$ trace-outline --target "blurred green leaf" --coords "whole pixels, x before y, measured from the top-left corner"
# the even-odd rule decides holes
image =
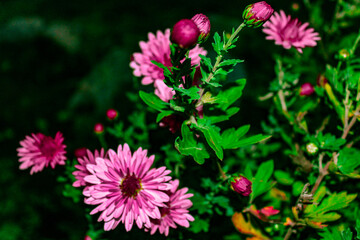
[[[281,170],[277,170],[274,172],[274,176],[279,183],[285,185],[292,185],[294,181],[294,178],[289,174],[291,173],[289,173]]]
[[[340,171],[344,174],[349,174],[354,172],[355,168],[357,168],[360,164],[359,158],[360,154],[360,150],[353,148],[348,148],[344,147],[339,153],[339,155],[337,165]]]

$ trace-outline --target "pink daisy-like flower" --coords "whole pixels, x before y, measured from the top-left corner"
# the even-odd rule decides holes
[[[92,174],[87,170],[86,165],[89,164],[96,164],[95,159],[99,157],[102,158],[106,158],[107,153],[104,152],[104,149],[101,149],[100,152],[97,150],[95,150],[94,155],[90,150],[86,149],[86,153],[84,156],[80,157],[77,158],[79,164],[74,166],[79,170],[73,172],[73,174],[76,180],[73,184],[74,187],[77,187],[86,186],[87,184],[84,179],[86,176]]]
[[[149,41],[147,42],[141,41],[139,44],[142,51],[141,53],[134,53],[133,56],[134,60],[130,62],[130,67],[134,69],[133,74],[138,77],[142,77],[142,84],[147,85],[153,83],[157,80],[164,80],[163,70],[152,63],[151,61],[155,61],[161,63],[166,66],[171,67],[170,50],[170,29],[166,29],[164,33],[157,31],[156,36],[152,33],[148,34]],[[189,53],[189,58],[191,58],[191,64],[196,65],[200,63],[200,59],[199,54],[206,55],[207,52],[202,48],[196,45]]]
[[[84,195],[89,197],[85,199],[85,203],[98,206],[92,210],[90,214],[102,213],[97,221],[105,221],[104,230],[108,231],[115,228],[120,222],[125,223],[125,230],[130,231],[134,223],[141,229],[143,226],[150,227],[151,225],[150,219],[161,219],[161,214],[158,207],[166,207],[165,203],[169,201],[169,197],[164,191],[171,189],[171,184],[167,182],[172,178],[167,175],[171,172],[164,167],[156,168],[150,168],[154,160],[154,155],[147,157],[147,151],[140,148],[132,155],[128,145],[126,143],[123,147],[119,145],[117,153],[111,149],[108,152],[108,159],[99,157],[95,159],[95,164],[86,164],[87,168],[91,174],[85,177],[84,180],[92,185],[84,191]]]
[[[160,207],[161,219],[151,219],[151,228],[146,228],[145,231],[150,231],[152,236],[158,229],[161,234],[165,234],[165,236],[168,236],[170,227],[177,228],[177,224],[184,227],[188,228],[190,226],[189,221],[194,221],[194,219],[188,212],[188,208],[192,207],[192,202],[188,199],[194,195],[187,192],[189,188],[184,188],[177,190],[179,184],[179,180],[171,181],[172,187],[168,193],[170,198],[169,202],[166,203],[166,207]]]
[[[298,52],[302,53],[302,48],[309,47],[313,47],[317,45],[316,41],[320,40],[319,34],[316,31],[315,33],[313,28],[307,28],[309,23],[302,24],[298,19],[291,19],[290,15],[286,16],[286,14],[281,9],[280,14],[276,12],[264,25],[263,32],[268,35],[265,39],[271,40],[275,40],[275,45],[282,45],[285,49],[289,49],[294,46]]]
[[[44,167],[48,167],[49,163],[53,169],[57,165],[65,165],[66,155],[65,157],[66,151],[65,152],[66,145],[62,144],[64,140],[62,133],[58,132],[57,133],[54,138],[45,135],[41,133],[33,134],[32,133],[32,137],[28,136],[22,141],[19,142],[22,147],[17,149],[19,158],[20,157],[19,161],[21,164],[19,168],[22,170],[24,169],[31,168],[30,173],[31,174],[42,171]]]

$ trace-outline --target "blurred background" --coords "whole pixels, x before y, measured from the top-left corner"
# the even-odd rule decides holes
[[[74,158],[74,150],[83,146],[92,149],[101,147],[92,130],[96,122],[106,122],[106,109],[115,107],[119,112],[120,118],[126,120],[133,107],[126,95],[127,92],[137,93],[139,80],[133,76],[129,64],[132,53],[140,51],[139,40],[148,41],[147,32],[164,31],[182,18],[190,18],[197,13],[203,13],[209,17],[212,25],[212,32],[230,31],[242,22],[242,9],[253,1],[217,1],[213,0],[183,1],[129,1],[117,0],[97,1],[91,0],[61,1],[37,0],[0,0],[0,144],[1,148],[0,161],[0,236],[2,240],[21,239],[83,239],[88,228],[88,222],[84,215],[84,203],[73,204],[73,200],[62,196],[62,187],[57,184],[56,178],[65,169],[58,165],[53,172],[48,169],[30,176],[28,170],[20,171],[16,149],[20,146],[18,142],[31,133],[41,132],[47,135],[54,136],[57,131],[63,132],[69,158]],[[231,75],[233,79],[246,76],[248,81],[241,102],[241,111],[231,121],[238,124],[252,123],[252,131],[257,132],[261,131],[260,122],[267,114],[267,103],[261,103],[256,98],[265,93],[269,82],[274,76],[273,61],[270,49],[282,50],[270,41],[266,41],[261,29],[244,29],[240,35],[237,48],[231,51],[232,57],[244,59],[245,63],[239,66]],[[300,1],[295,9],[292,5],[294,1],[274,1],[268,1],[276,11],[283,9],[288,13],[305,21],[309,18]],[[143,233],[136,230],[124,235],[124,228],[119,228],[106,236],[110,239],[117,237],[137,239]],[[203,47],[208,50],[208,56],[214,57],[210,39]]]

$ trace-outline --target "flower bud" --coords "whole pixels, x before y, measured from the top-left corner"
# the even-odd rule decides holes
[[[210,34],[210,29],[211,27],[209,18],[205,15],[200,13],[201,14],[195,14],[197,15],[193,16],[191,20],[195,23],[198,28],[200,32],[199,38],[198,39],[198,43],[201,43],[206,41]]]
[[[341,49],[338,53],[338,58],[341,60],[347,60],[350,56],[350,54],[348,50],[346,49]]]
[[[178,44],[181,48],[185,48],[185,49],[189,48],[193,46],[197,43],[200,33],[200,31],[197,26],[192,20],[188,19],[183,19],[179,21],[173,26],[173,28],[171,34],[171,41],[174,43]]]
[[[263,1],[248,5],[245,9],[242,16],[246,25],[247,26],[256,28],[261,26],[270,18],[274,11],[274,9],[268,4],[264,1]]]
[[[106,113],[107,117],[109,120],[113,120],[117,118],[118,116],[118,112],[114,109],[108,109]]]
[[[231,187],[235,192],[239,193],[244,196],[248,196],[250,195],[252,191],[251,186],[252,188],[252,183],[245,177],[240,175],[240,176],[232,178],[231,183]]]
[[[77,148],[74,152],[75,157],[77,158],[81,158],[85,156],[87,151],[87,148],[83,147],[81,148]]]
[[[102,134],[104,132],[104,128],[103,124],[99,123],[96,123],[94,127],[94,132],[97,134]]]
[[[314,93],[314,91],[315,91],[313,86],[311,85],[313,84],[308,83],[304,83],[301,87],[300,91],[300,95],[303,96],[308,96]]]
[[[328,81],[326,77],[324,75],[320,74],[319,74],[317,78],[317,85],[321,87],[324,87],[327,82],[328,84]]]
[[[307,153],[311,155],[313,155],[317,153],[318,151],[318,147],[313,143],[308,143],[306,146]]]

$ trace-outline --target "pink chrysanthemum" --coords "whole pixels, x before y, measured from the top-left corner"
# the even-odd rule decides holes
[[[134,68],[133,74],[138,77],[142,77],[142,84],[147,85],[153,83],[157,80],[164,80],[163,70],[158,67],[151,62],[152,60],[161,63],[166,66],[171,66],[170,53],[170,29],[166,29],[164,33],[157,31],[156,36],[152,33],[148,34],[149,41],[147,42],[141,41],[139,45],[142,51],[141,53],[133,53],[134,60],[130,62],[130,67]],[[199,54],[206,55],[207,52],[202,48],[196,45],[189,53],[189,58],[191,58],[191,64],[196,65],[200,63],[200,59]]]
[[[94,154],[89,150],[87,149],[85,155],[77,159],[79,164],[74,167],[78,169],[78,171],[74,171],[73,174],[76,180],[73,184],[74,187],[79,187],[88,185],[84,179],[86,176],[92,174],[87,170],[86,165],[89,164],[96,164],[95,159],[99,157],[102,158],[106,158],[107,153],[104,152],[104,149],[101,149],[100,152],[97,150],[95,150]]]
[[[23,170],[24,169],[31,168],[30,173],[31,174],[42,171],[44,167],[48,167],[49,163],[53,169],[57,165],[65,165],[66,155],[65,157],[66,151],[65,152],[66,145],[62,144],[64,139],[61,132],[57,132],[55,138],[50,137],[43,134],[42,133],[32,134],[32,137],[28,136],[22,141],[19,142],[22,147],[17,149],[19,158],[20,157],[19,161],[21,164],[19,168]]]
[[[188,208],[192,207],[192,202],[188,199],[194,195],[190,193],[187,193],[188,189],[184,188],[177,190],[179,183],[178,180],[171,181],[172,187],[168,193],[170,198],[169,202],[166,203],[166,207],[161,207],[160,209],[161,215],[161,219],[151,219],[151,229],[146,228],[145,231],[150,231],[152,236],[158,229],[161,234],[165,234],[165,236],[168,236],[170,227],[177,228],[177,224],[184,227],[188,228],[190,226],[189,221],[194,221],[194,219],[188,212]]]
[[[292,47],[296,48],[296,50],[302,53],[302,48],[309,47],[313,47],[317,45],[316,41],[320,40],[319,34],[316,31],[315,33],[313,28],[306,29],[309,23],[302,24],[298,19],[291,19],[291,15],[287,16],[281,9],[280,14],[276,12],[264,25],[263,32],[268,35],[265,39],[271,40],[275,40],[275,45],[282,45],[285,49],[289,49]]]
[[[164,191],[170,190],[171,184],[167,182],[172,178],[167,175],[171,172],[164,167],[156,168],[150,168],[154,160],[154,155],[147,157],[147,151],[140,148],[132,155],[128,145],[126,143],[123,147],[119,145],[117,153],[110,149],[108,152],[108,159],[99,157],[95,159],[96,164],[87,164],[87,168],[91,174],[85,177],[85,181],[93,185],[89,186],[86,191],[84,189],[84,195],[89,197],[85,199],[85,203],[98,206],[89,213],[94,214],[102,212],[98,220],[105,222],[104,227],[106,231],[113,229],[121,222],[125,224],[125,230],[130,231],[135,221],[139,228],[151,226],[150,219],[161,219],[161,214],[158,207],[166,207],[165,202],[169,202],[169,197]]]

